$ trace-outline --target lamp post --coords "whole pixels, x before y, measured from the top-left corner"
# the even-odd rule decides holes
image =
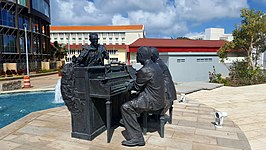
[[[27,30],[26,32],[27,24],[25,23],[22,25],[24,26],[25,36],[25,44],[26,58],[26,62],[27,76],[30,76],[29,71],[29,66],[28,53],[27,40]]]
[[[26,32],[27,24],[25,23],[22,25],[24,26],[25,36],[25,44],[26,58],[26,64],[27,74],[28,75],[24,76],[24,88],[30,88],[31,87],[30,80],[29,65],[28,54],[27,39],[27,30]]]

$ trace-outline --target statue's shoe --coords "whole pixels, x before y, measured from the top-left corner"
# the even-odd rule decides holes
[[[133,147],[134,146],[144,146],[145,144],[145,142],[142,137],[142,139],[134,139],[133,137],[133,139],[126,141],[127,140],[122,141],[122,145],[127,146]]]

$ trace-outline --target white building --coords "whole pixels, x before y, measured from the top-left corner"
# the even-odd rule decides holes
[[[66,58],[66,62],[70,62],[73,55],[78,56],[81,50],[82,45],[89,45],[90,43],[89,38],[89,34],[93,32],[98,33],[99,43],[106,46],[107,50],[111,50],[110,56],[111,60],[118,60],[122,62],[126,62],[126,57],[127,53],[126,49],[126,45],[128,45],[140,38],[145,38],[144,25],[124,25],[122,26],[50,26],[50,34],[51,42],[57,41],[62,44],[69,44],[68,50],[68,55]]]
[[[224,28],[206,28],[204,33],[200,35],[192,36],[191,36],[187,38],[194,39],[210,40],[221,40],[232,41],[233,39],[233,38],[232,34],[225,34],[224,32]]]

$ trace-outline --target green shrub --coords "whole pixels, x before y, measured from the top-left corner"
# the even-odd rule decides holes
[[[248,68],[248,63],[244,61],[235,61],[230,68],[230,74],[229,72],[230,80],[230,84],[233,86],[240,86],[258,84],[265,83],[266,81],[266,76],[265,71],[262,70],[258,67],[254,70],[249,67]]]
[[[1,77],[5,77],[6,73],[4,70],[0,70],[0,75]]]
[[[12,77],[13,75],[11,70],[6,70],[6,73],[7,77]]]

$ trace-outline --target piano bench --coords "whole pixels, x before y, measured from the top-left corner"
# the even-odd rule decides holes
[[[148,116],[151,115],[155,115],[157,120],[158,117],[159,119],[159,133],[161,138],[164,138],[164,126],[166,123],[167,121],[170,124],[172,124],[172,112],[173,108],[171,104],[171,107],[169,109],[169,116],[165,114],[161,114],[161,112],[164,110],[162,109],[155,111],[147,111],[143,112],[143,134],[145,135],[147,134]],[[158,122],[158,120],[155,121]]]

